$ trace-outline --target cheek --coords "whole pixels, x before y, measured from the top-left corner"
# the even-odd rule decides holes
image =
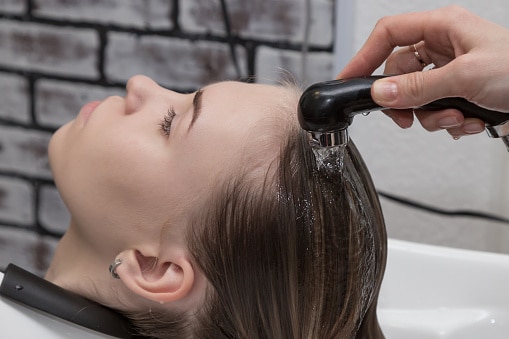
[[[129,209],[138,211],[146,209],[154,203],[150,197],[161,198],[164,185],[167,186],[167,168],[169,164],[168,154],[157,145],[157,138],[153,139],[142,135],[119,134],[114,130],[104,134],[96,133],[103,138],[95,137],[93,133],[84,133],[68,143],[66,148],[60,147],[62,143],[55,144],[54,163],[60,165],[55,172],[55,178],[65,200],[73,209],[72,213],[78,213],[82,209],[98,214],[106,214],[109,207],[114,207],[122,213],[128,214]]]
[[[98,190],[105,191],[110,198],[122,201],[126,200],[130,201],[134,198],[139,201],[148,200],[153,196],[160,198],[165,187],[168,186],[168,171],[169,161],[165,154],[158,149],[137,140],[127,138],[122,141],[116,140],[105,149],[101,151],[97,151],[87,158],[87,167],[82,173],[90,185],[96,186]]]
[[[180,210],[179,201],[170,189],[171,183],[160,175],[161,171],[157,169],[151,163],[144,166],[133,164],[130,168],[120,166],[114,168],[114,173],[110,173],[110,168],[97,170],[93,175],[88,176],[78,185],[74,185],[66,190],[66,199],[73,218],[83,234],[93,242],[115,239],[119,241],[131,241],[128,239],[145,239],[153,237],[154,232],[160,235],[160,227],[173,218],[176,210]]]

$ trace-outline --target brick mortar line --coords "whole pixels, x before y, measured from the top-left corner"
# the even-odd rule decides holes
[[[55,80],[74,83],[75,84],[82,84],[98,86],[106,88],[117,88],[125,91],[126,82],[103,79],[101,76],[96,79],[59,75],[53,73],[36,71],[30,71],[19,68],[0,66],[0,74],[3,73],[19,75],[28,79],[32,77],[35,81],[43,79],[48,80]],[[189,93],[193,92],[198,88],[180,88],[172,86],[169,86],[163,83],[157,83],[165,88],[184,93]],[[8,120],[0,118],[0,124],[4,123],[9,125],[13,124],[16,125],[16,123],[11,122]],[[44,128],[49,131],[55,131],[55,128],[48,127]]]
[[[39,212],[41,204],[41,188],[47,186],[56,187],[53,181],[48,179],[32,178],[28,176],[5,171],[0,171],[0,178],[5,177],[10,179],[15,178],[27,181],[31,187],[31,198],[32,202],[31,207],[34,218],[34,222],[28,224],[12,222],[9,222],[0,218],[0,226],[7,226],[16,229],[22,229],[42,235],[50,236],[56,238],[60,238],[63,234],[60,232],[55,232],[47,229],[41,224]]]
[[[104,30],[99,30],[97,31],[99,42],[99,48],[97,56],[98,56],[97,65],[96,65],[99,76],[99,81],[102,82],[107,82],[106,70],[105,66],[106,62],[106,57],[108,40],[107,31],[103,29]]]
[[[53,133],[59,128],[57,127],[52,127],[46,126],[39,124],[34,121],[28,123],[16,122],[8,119],[2,118],[0,118],[0,126],[13,127],[20,128],[26,130],[31,130],[35,132],[47,132],[52,134]]]
[[[18,230],[24,231],[31,234],[36,234],[42,236],[48,236],[57,239],[61,238],[63,235],[63,233],[50,231],[46,229],[42,226],[37,223],[31,224],[21,224],[15,223],[0,219],[0,229],[9,228],[9,229]]]
[[[32,206],[32,212],[35,220],[35,224],[34,222],[36,232],[40,234],[42,233],[46,233],[48,230],[45,229],[42,225],[40,221],[39,210],[40,210],[41,202],[40,204],[41,199],[40,194],[41,196],[41,187],[43,186],[40,182],[36,181],[31,181],[32,191],[32,198],[31,196],[32,203],[31,208]]]
[[[22,174],[18,172],[2,170],[0,170],[0,178],[6,178],[8,179],[13,178],[26,181],[33,185],[38,184],[36,185],[43,186],[50,186],[55,187],[54,181],[52,179],[48,179],[39,177],[35,177],[30,175]]]
[[[170,16],[172,20],[174,27],[175,30],[181,31],[180,18],[180,1],[178,0],[174,0],[176,1],[173,1],[171,16]]]
[[[25,14],[28,19],[32,18],[32,14],[34,6],[34,0],[26,0],[26,12]]]
[[[39,126],[36,112],[37,100],[37,96],[35,93],[35,86],[36,80],[33,76],[29,76],[28,79],[28,85],[29,107],[29,114],[31,119],[32,125]]]
[[[14,74],[28,78],[32,78],[36,81],[40,79],[58,80],[76,83],[95,85],[99,85],[103,87],[120,88],[126,87],[124,82],[110,81],[105,80],[100,78],[94,79],[82,77],[68,76],[55,74],[50,72],[32,71],[20,68],[0,66],[0,73],[5,73]]]

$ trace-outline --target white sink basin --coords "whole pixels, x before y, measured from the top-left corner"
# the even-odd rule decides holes
[[[384,333],[388,339],[425,339],[441,338],[454,339],[476,339],[483,338],[496,339],[509,338],[509,255],[456,249],[414,243],[390,239],[387,268],[380,296],[378,314]]]

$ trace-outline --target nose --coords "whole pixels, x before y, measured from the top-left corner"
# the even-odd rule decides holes
[[[126,101],[126,114],[131,114],[140,110],[145,107],[149,106],[157,111],[166,112],[168,108],[172,107],[176,109],[187,103],[186,102],[186,95],[182,94],[163,88],[151,79],[142,75],[136,75],[129,79],[126,85],[127,94],[125,99]]]
[[[159,86],[151,79],[145,76],[138,75],[130,78],[126,85],[126,114],[130,114],[139,110],[143,104],[149,102],[150,97],[155,94],[157,89]]]

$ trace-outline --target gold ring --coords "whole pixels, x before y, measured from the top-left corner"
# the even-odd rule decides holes
[[[427,65],[423,60],[418,51],[415,44],[414,43],[411,47],[413,53],[417,60],[421,65],[423,68],[427,66]]]

